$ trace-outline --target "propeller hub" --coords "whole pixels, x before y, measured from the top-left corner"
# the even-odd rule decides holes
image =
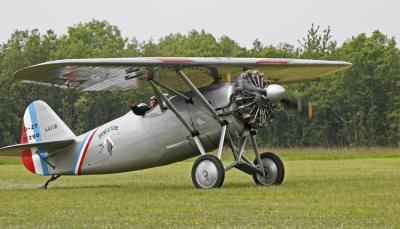
[[[263,79],[264,75],[256,70],[247,70],[240,75],[235,81],[235,89],[232,95],[233,101],[238,109],[238,113],[241,115],[244,122],[253,128],[262,128],[267,126],[271,122],[274,117],[274,112],[277,108],[277,104],[280,103],[289,108],[295,109],[302,114],[305,109],[307,113],[307,119],[311,121],[312,113],[312,109],[311,104],[307,104],[307,108],[303,108],[302,102],[298,99],[287,95],[285,88],[278,84],[271,84],[270,81]]]
[[[266,96],[271,102],[276,103],[281,101],[285,96],[286,92],[283,86],[276,84],[270,84],[265,88]]]

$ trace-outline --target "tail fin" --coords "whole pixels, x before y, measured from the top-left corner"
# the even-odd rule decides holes
[[[70,139],[74,139],[76,136],[48,105],[42,101],[33,101],[28,107],[25,112],[23,120],[21,139],[21,143],[32,143],[49,142]],[[30,171],[37,174],[49,175],[48,165],[45,159],[48,153],[44,150],[37,147],[24,150],[22,156],[22,160],[26,168]]]
[[[57,115],[45,102],[39,100],[31,103],[26,110],[23,119],[24,123],[24,130],[26,133],[26,143],[46,142],[58,140],[71,138],[75,138],[75,135]]]

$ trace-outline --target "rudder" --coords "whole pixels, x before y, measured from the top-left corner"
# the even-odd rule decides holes
[[[46,141],[54,141],[75,138],[75,135],[50,107],[49,105],[42,101],[38,100],[31,103],[27,108],[24,115],[22,128],[21,143],[36,143]],[[34,174],[50,175],[48,165],[45,159],[48,153],[41,149],[35,147],[30,150],[25,150],[22,156],[22,161],[25,167]]]

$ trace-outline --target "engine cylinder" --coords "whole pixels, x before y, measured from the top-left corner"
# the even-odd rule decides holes
[[[275,84],[270,84],[270,82],[264,79],[264,75],[256,70],[248,70],[243,72],[239,78],[237,78],[235,91],[232,96],[232,99],[245,123],[246,123],[253,128],[262,128],[267,126],[270,121],[274,118],[274,112],[277,106],[273,103],[280,101],[284,97],[285,90],[282,86]]]

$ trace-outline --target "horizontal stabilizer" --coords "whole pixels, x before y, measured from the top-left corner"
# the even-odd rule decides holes
[[[8,146],[1,148],[0,149],[0,156],[20,156],[23,154],[24,150],[33,148],[37,147],[38,149],[43,150],[49,153],[50,154],[56,150],[64,148],[75,142],[75,140],[73,139],[67,139],[63,140],[51,141],[45,142],[29,143],[23,144],[19,144]]]

